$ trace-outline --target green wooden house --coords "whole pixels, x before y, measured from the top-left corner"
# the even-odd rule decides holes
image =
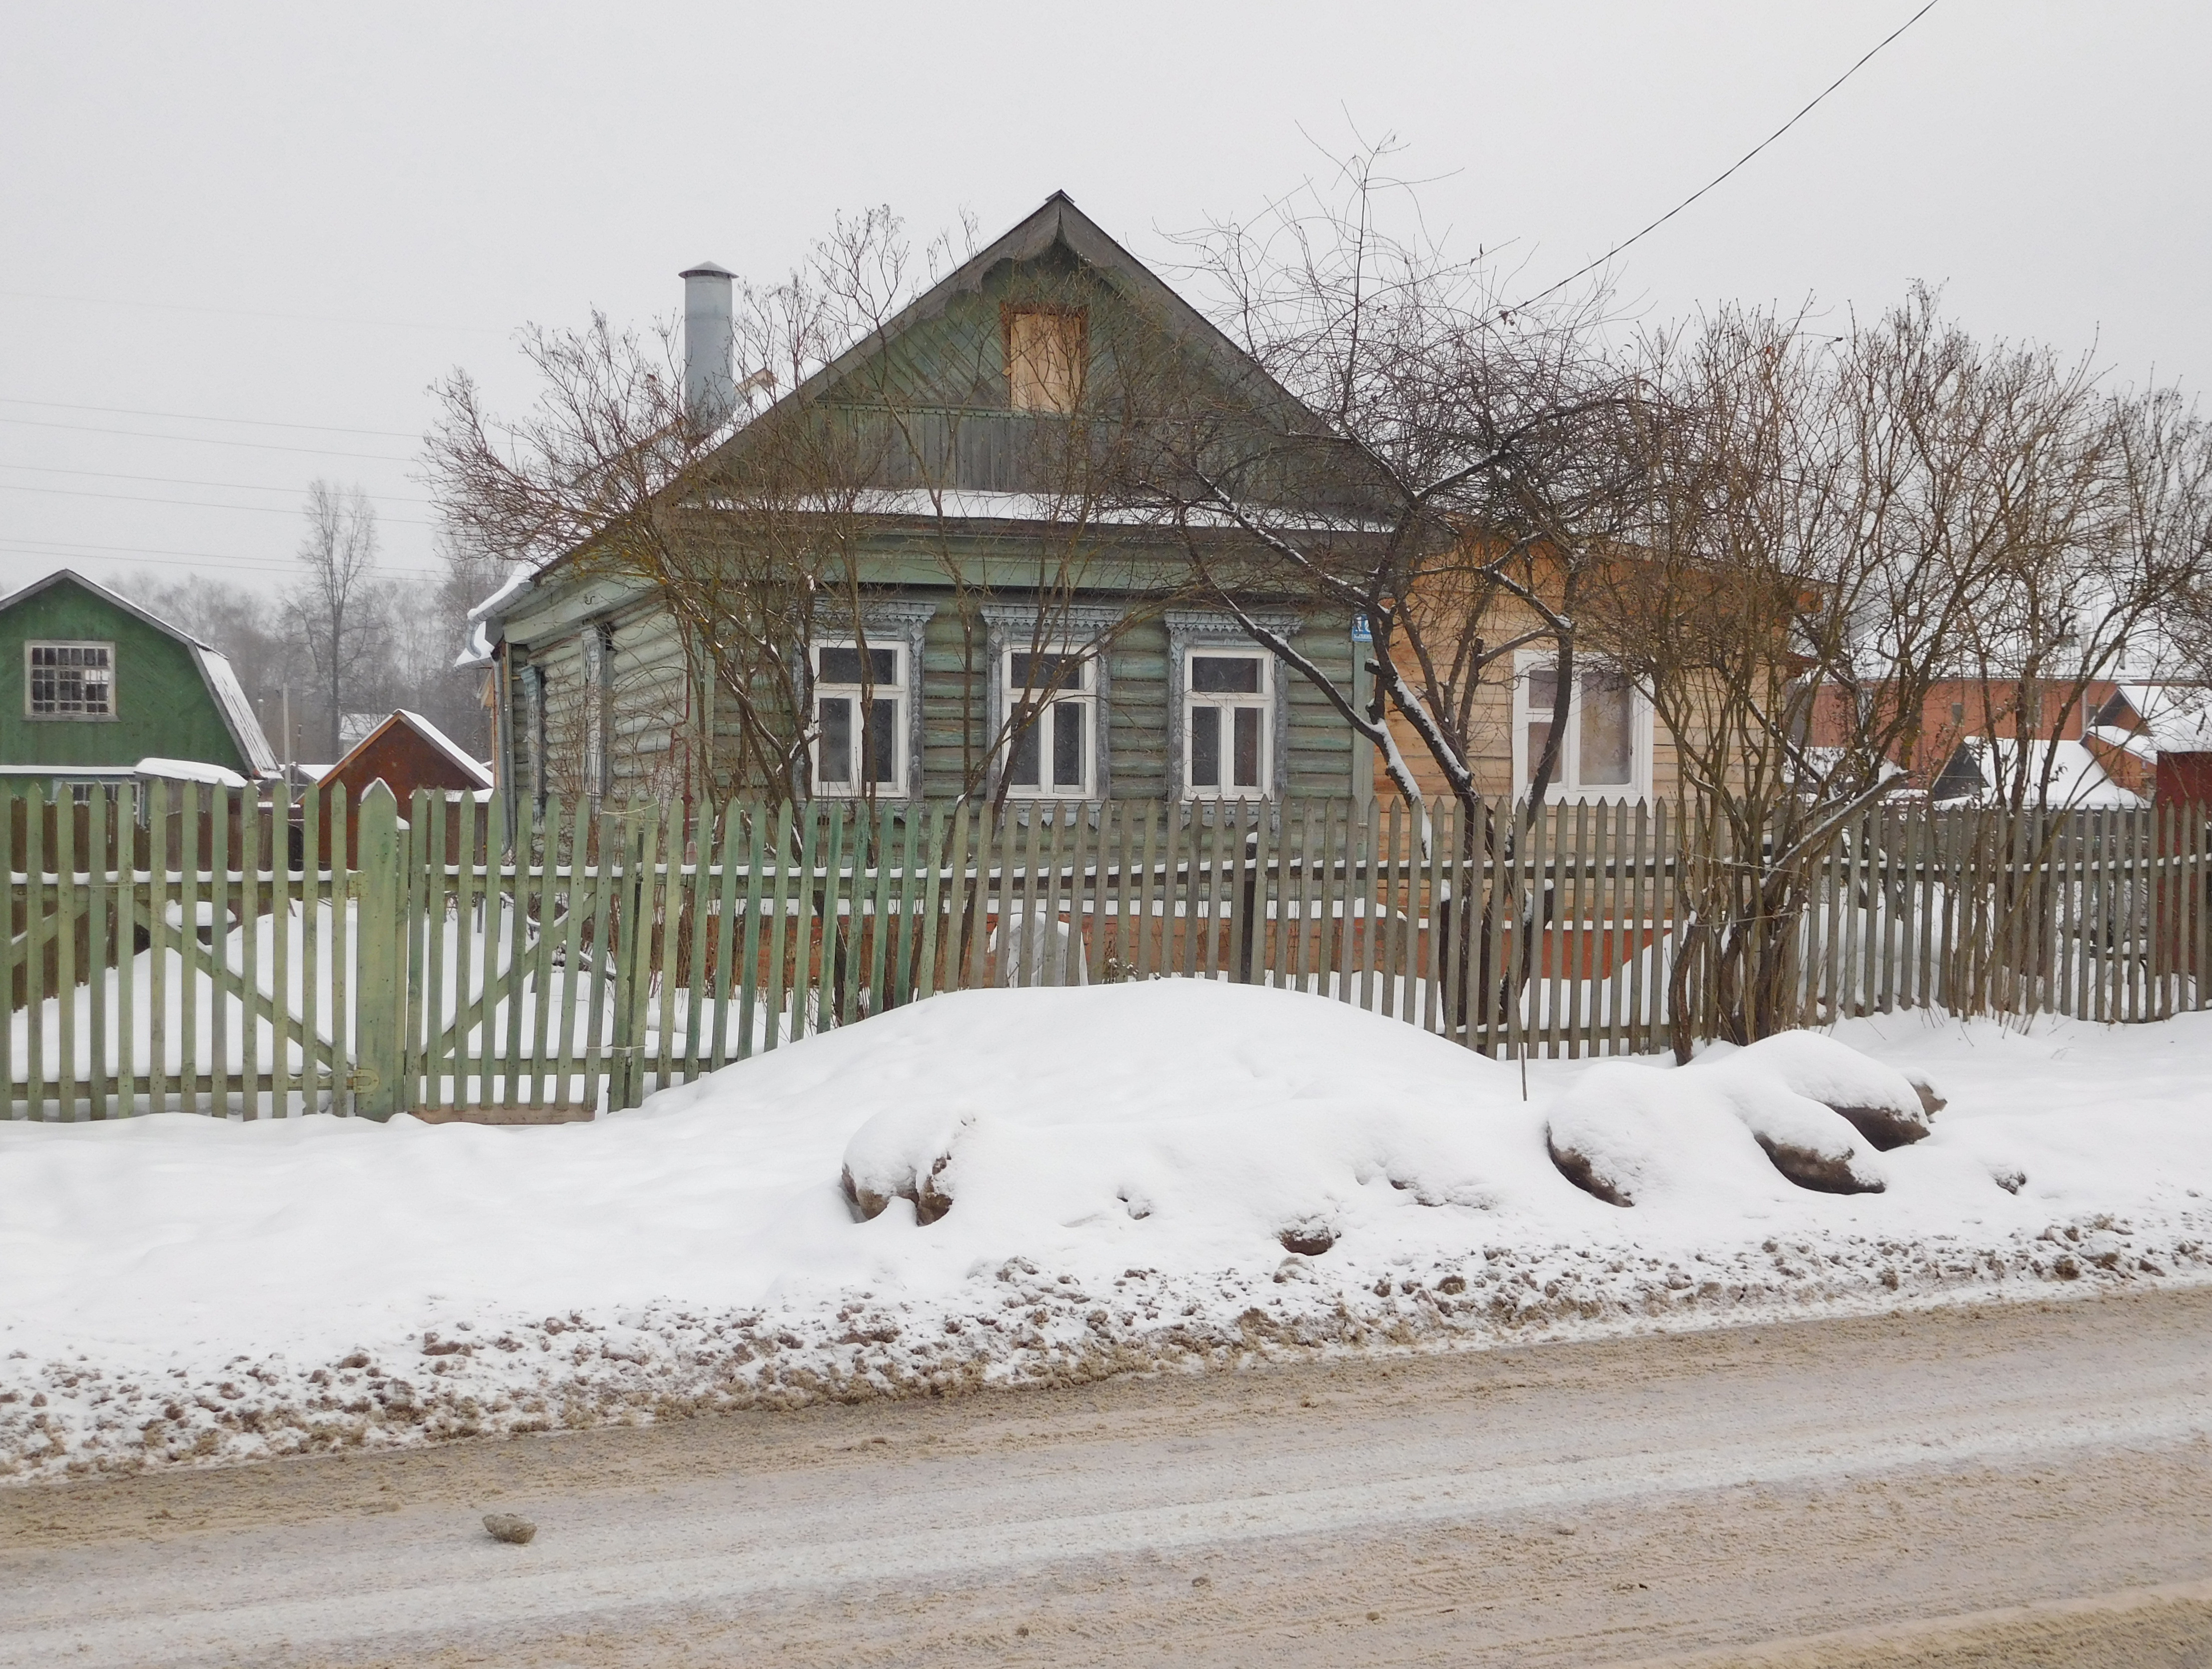
[[[274,775],[279,764],[229,663],[222,655],[170,623],[74,572],[64,569],[0,599],[0,663],[17,670],[15,697],[0,704],[0,772],[11,780],[68,786],[82,798],[90,784],[130,781],[144,764],[153,775],[232,774],[250,780]]]
[[[1287,399],[1249,356],[1059,193],[899,314],[736,430],[723,451],[739,462],[787,410],[836,414],[868,473],[840,509],[842,561],[798,655],[810,746],[787,789],[796,796],[942,800],[981,793],[1026,801],[1262,799],[1362,794],[1373,779],[1366,749],[1309,684],[1253,645],[1230,613],[1194,604],[1188,534],[1085,487],[1140,358],[1172,356],[1188,388],[1212,377],[1243,400],[1256,386]],[[728,790],[735,720],[704,668],[697,637],[656,587],[574,552],[514,582],[477,611],[475,646],[492,676],[498,777],[514,813],[554,798],[694,800]],[[708,399],[727,374],[729,275],[711,265],[687,272],[687,391]],[[1244,601],[1333,677],[1350,676],[1354,620],[1258,594]]]

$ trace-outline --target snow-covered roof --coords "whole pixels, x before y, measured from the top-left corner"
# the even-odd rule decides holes
[[[441,752],[480,789],[489,789],[495,781],[485,764],[467,752],[424,716],[404,709],[396,710],[376,724],[337,762],[321,771],[316,780],[323,782],[336,775],[395,725],[404,725]]]
[[[456,669],[483,666],[491,661],[493,649],[493,630],[507,603],[533,582],[538,570],[522,569],[511,575],[496,590],[469,609],[464,647],[453,664]]]
[[[2200,685],[2166,684],[2159,685],[2122,685],[2120,691],[2143,722],[2145,735],[2158,753],[2187,753],[2212,752],[2212,691]]]
[[[1936,805],[1972,806],[2010,799],[2009,790],[2027,777],[2026,802],[2058,809],[2140,809],[2148,803],[2142,797],[2115,783],[2083,741],[1975,738],[1962,741],[1936,782]]]
[[[204,762],[155,757],[139,759],[134,771],[143,778],[189,782],[243,789],[249,785],[246,778],[226,767]]]

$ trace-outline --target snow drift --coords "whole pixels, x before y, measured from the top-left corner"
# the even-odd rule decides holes
[[[525,1129],[313,1118],[245,1125],[173,1114],[98,1125],[0,1125],[0,1471],[19,1477],[592,1422],[1247,1361],[1255,1353],[1498,1341],[1900,1301],[1900,1297],[2152,1278],[2203,1268],[2212,1159],[2212,1016],[2121,1029],[2063,1023],[2029,1035],[1901,1017],[1828,1038],[1786,1037],[1692,1063],[1533,1062],[1527,1076],[1406,1026],[1311,996],[1181,981],[954,993],[795,1045],[591,1124]],[[1785,1166],[1832,1166],[1863,1193],[1791,1181]],[[1929,1073],[1952,1103],[1933,1123],[1907,1071]],[[1591,1176],[1570,1181],[1559,1153],[1579,1154]],[[1591,1197],[1601,1174],[1633,1208]]]

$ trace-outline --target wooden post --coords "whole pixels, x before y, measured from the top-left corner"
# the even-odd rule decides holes
[[[362,795],[357,829],[361,898],[356,947],[358,968],[355,996],[356,1113],[381,1122],[406,1109],[402,1066],[406,1003],[401,933],[401,850],[397,802],[389,789],[380,778]]]

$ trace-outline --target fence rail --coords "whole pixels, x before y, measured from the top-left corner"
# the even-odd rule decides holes
[[[264,1118],[319,1109],[517,1121],[580,1117],[884,1010],[962,988],[1185,977],[1273,985],[1390,1015],[1492,1056],[1632,1053],[1664,1047],[1679,1016],[1694,1036],[1721,1029],[1729,974],[1698,914],[1760,865],[1729,851],[1697,807],[1655,803],[1482,809],[1336,801],[1063,805],[735,804],[715,816],[675,806],[561,808],[510,834],[495,800],[422,795],[403,811],[380,787],[363,797],[351,850],[345,808],[158,782],[111,801],[15,798],[0,819],[0,866],[8,876],[7,1025],[0,1108],[9,1117],[96,1118],[171,1109]],[[1747,953],[1793,1024],[1914,1007],[2134,1021],[2199,1007],[2212,930],[2206,807],[2142,812],[1871,812],[1836,832]]]

